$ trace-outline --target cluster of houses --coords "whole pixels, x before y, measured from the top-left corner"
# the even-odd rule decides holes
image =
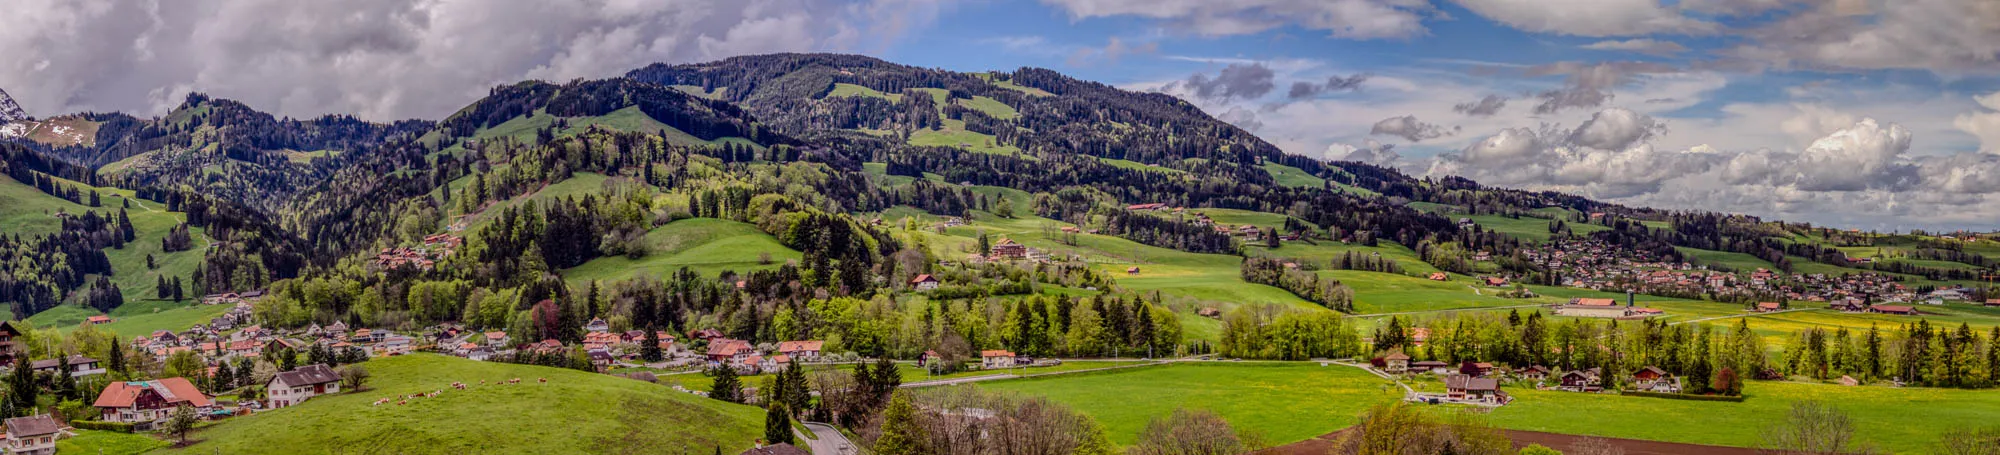
[[[436,262],[452,254],[455,250],[463,245],[463,237],[451,234],[435,234],[424,237],[422,245],[415,247],[404,247],[386,248],[380,251],[373,262],[381,270],[410,269],[425,271],[431,270]]]
[[[1531,382],[1541,389],[1580,392],[1598,392],[1606,390],[1606,382],[1602,371],[1595,368],[1566,371],[1558,374],[1543,366],[1530,366],[1510,371],[1486,362],[1465,361],[1455,366],[1441,361],[1412,361],[1410,357],[1400,352],[1393,352],[1377,360],[1376,364],[1382,372],[1397,375],[1434,375],[1444,378],[1446,393],[1440,396],[1433,394],[1416,394],[1412,399],[1422,401],[1439,402],[1444,401],[1464,403],[1498,405],[1505,404],[1512,399],[1498,387],[1502,379],[1508,379]],[[1624,381],[1629,390],[1659,393],[1681,393],[1683,389],[1682,379],[1656,367],[1646,366],[1635,371]]]
[[[1629,251],[1595,239],[1561,239],[1522,252],[1527,260],[1552,270],[1563,270],[1563,286],[1600,290],[1627,290],[1648,294],[1711,294],[1721,297],[1744,296],[1784,296],[1790,300],[1858,304],[1865,298],[1891,302],[1912,302],[1917,300],[1916,294],[1891,276],[1869,272],[1861,272],[1841,275],[1785,273],[1760,268],[1746,274],[1717,271],[1683,262],[1668,262],[1646,252]]]

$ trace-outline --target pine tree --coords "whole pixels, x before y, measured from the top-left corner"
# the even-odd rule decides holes
[[[33,414],[37,408],[37,395],[39,391],[32,368],[28,368],[28,363],[24,360],[17,360],[8,379],[8,393],[6,397],[9,408],[8,417],[15,417]]]
[[[917,455],[923,453],[920,443],[925,439],[924,431],[915,420],[915,411],[906,394],[895,393],[883,415],[884,420],[881,429],[881,435],[875,443],[874,450],[877,455]]]
[[[766,408],[764,440],[767,444],[790,444],[794,442],[791,424],[791,419],[785,405],[781,403],[770,403]]]
[[[743,402],[741,383],[733,369],[727,365],[720,365],[711,370],[713,380],[710,397],[719,400],[734,403],[739,403]]]
[[[799,363],[798,359],[792,358],[779,378],[782,390],[786,392],[781,398],[783,406],[792,412],[797,413],[806,411],[811,405],[811,393],[803,368]]]
[[[658,329],[649,328],[645,330],[644,344],[641,347],[641,359],[646,362],[658,362],[664,359],[663,352],[660,346],[661,341],[658,335]]]
[[[112,337],[112,338],[107,360],[109,371],[114,374],[121,374],[125,372],[125,365],[124,350],[119,343],[118,337]]]

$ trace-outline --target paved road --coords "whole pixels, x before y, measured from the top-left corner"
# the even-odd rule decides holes
[[[859,453],[856,447],[836,428],[828,424],[807,422],[801,424],[811,430],[818,439],[814,439],[801,437],[800,440],[806,443],[813,455],[855,455]]]

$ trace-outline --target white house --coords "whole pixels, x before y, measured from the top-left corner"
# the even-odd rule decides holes
[[[157,422],[165,421],[178,406],[190,406],[203,411],[213,407],[213,401],[186,379],[178,377],[147,381],[111,382],[99,395],[93,406],[100,410],[104,421],[113,422],[133,423],[139,431],[150,431]]]
[[[105,373],[98,360],[80,355],[72,355],[67,358],[68,372],[73,377],[78,377]],[[52,373],[63,368],[64,359],[46,359],[31,362],[31,369],[38,373]]]
[[[778,343],[777,352],[786,356],[791,359],[796,359],[802,362],[808,362],[816,360],[820,356],[824,341],[810,340],[808,341],[786,341]]]
[[[301,367],[274,375],[266,387],[268,407],[275,409],[298,404],[318,395],[338,393],[340,376],[330,368],[322,364],[315,364]]]
[[[982,364],[982,369],[997,369],[1015,366],[1016,362],[1016,355],[1012,352],[1004,350],[986,350],[981,352]]]

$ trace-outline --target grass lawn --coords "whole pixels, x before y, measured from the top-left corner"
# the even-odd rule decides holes
[[[910,145],[923,146],[952,147],[974,152],[996,154],[1014,154],[1021,150],[1015,146],[995,143],[995,136],[965,130],[963,120],[944,119],[942,129],[918,129],[911,134],[908,141]]]
[[[1861,387],[1780,382],[1752,382],[1747,389],[1749,399],[1741,403],[1708,402],[1532,390],[1523,386],[1507,388],[1518,400],[1491,413],[1491,421],[1501,428],[1727,446],[1755,446],[1760,440],[1760,432],[1774,422],[1780,421],[1792,403],[1805,400],[1821,400],[1842,409],[1854,420],[1857,442],[1873,444],[1892,453],[1923,453],[1936,443],[1939,435],[1947,429],[1983,426],[1992,419],[1994,409],[2000,409],[2000,395],[1987,391],[1917,388]]]
[[[1179,408],[1210,410],[1227,419],[1237,430],[1253,429],[1274,445],[1303,440],[1355,424],[1360,413],[1373,404],[1397,400],[1402,393],[1389,382],[1348,366],[1320,366],[1316,363],[1202,362],[1074,375],[980,383],[978,387],[1048,397],[1094,417],[1106,430],[1107,436],[1116,444],[1131,445],[1150,418],[1167,415]]]
[[[76,430],[76,436],[58,441],[57,450],[59,454],[104,455],[135,455],[168,446],[169,443],[147,434],[138,434],[92,430]]]
[[[192,436],[201,441],[185,449],[166,453],[258,453],[282,446],[289,453],[395,453],[418,454],[507,453],[647,453],[671,447],[702,453],[715,449],[731,454],[749,448],[762,431],[762,410],[720,402],[629,379],[565,369],[472,361],[437,355],[417,354],[373,360],[363,365],[374,375],[368,391],[317,398],[296,406],[223,421]],[[371,405],[376,399],[443,390],[442,396],[409,400],[408,405]],[[512,378],[524,379],[517,385],[478,385],[479,380],[497,381]],[[453,390],[449,385],[453,380],[470,384],[467,390]]]
[[[673,222],[655,228],[644,237],[651,248],[650,254],[636,260],[621,256],[601,257],[563,271],[564,277],[575,284],[595,279],[608,282],[639,275],[666,276],[686,266],[708,277],[724,270],[734,270],[740,272],[777,267],[789,260],[800,260],[803,254],[779,244],[776,239],[748,224],[720,219],[696,218]],[[771,264],[759,264],[759,253],[770,253]]]
[[[1298,168],[1275,163],[1266,162],[1262,167],[1273,179],[1277,184],[1289,187],[1296,187],[1319,188],[1325,186],[1325,180]]]

